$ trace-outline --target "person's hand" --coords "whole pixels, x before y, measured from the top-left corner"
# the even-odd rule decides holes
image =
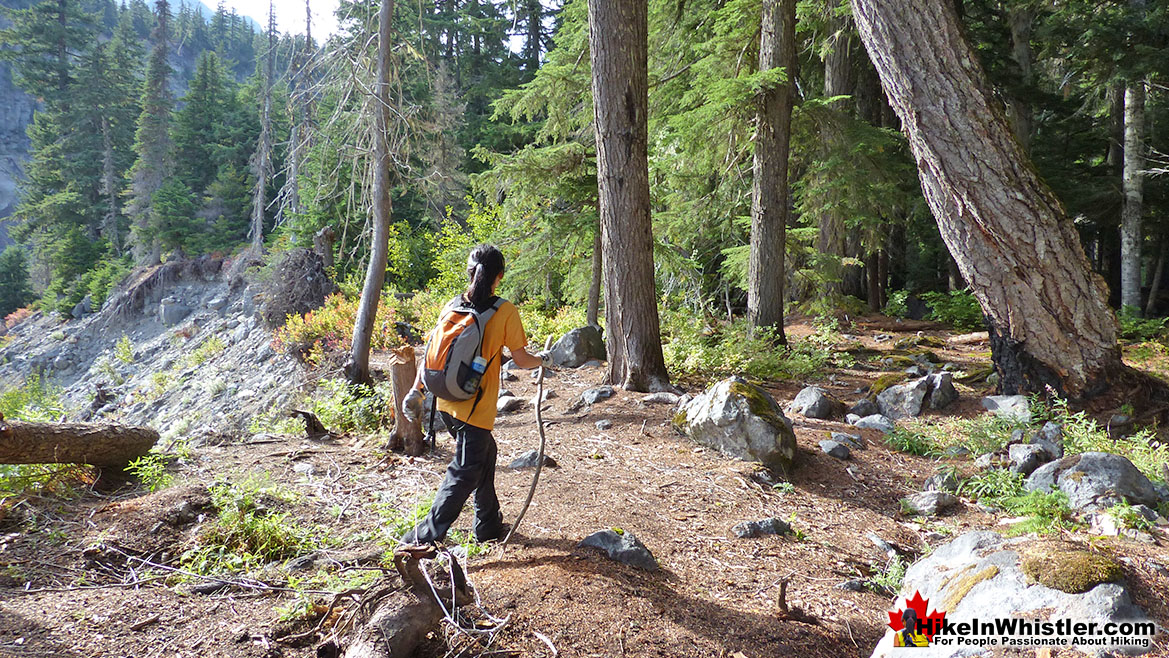
[[[542,351],[535,354],[541,361],[540,367],[548,369],[552,368],[553,363],[550,351]]]
[[[420,390],[415,388],[407,395],[403,401],[402,408],[403,415],[406,421],[411,423],[415,422],[421,417],[423,408],[424,395]]]

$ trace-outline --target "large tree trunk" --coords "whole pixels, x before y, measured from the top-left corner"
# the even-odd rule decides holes
[[[909,140],[918,165],[922,186],[945,242],[991,323],[992,353],[1004,392],[1043,391],[1046,384],[1073,398],[1091,397],[1126,372],[1117,342],[1118,324],[1107,303],[1103,282],[1090,271],[1075,228],[1053,193],[1040,179],[1011,132],[1000,106],[994,103],[977,57],[963,38],[954,6],[944,2],[909,3],[902,0],[851,0],[854,19]]]
[[[272,128],[271,111],[272,97],[271,93],[274,74],[275,42],[275,28],[274,7],[270,1],[268,29],[268,41],[263,86],[261,114],[261,131],[256,151],[253,157],[252,168],[257,181],[253,196],[253,207],[249,234],[252,252],[259,254],[263,247],[263,223],[266,206],[266,189],[272,168],[271,158],[272,150]]]
[[[795,65],[795,0],[763,0],[762,8],[759,65],[760,71],[778,68],[784,68],[782,82],[766,89],[757,97],[757,120],[751,214],[752,218],[748,278],[748,315],[752,328],[772,328],[780,341],[785,342],[783,325],[785,233],[788,213],[788,162]]]
[[[1010,101],[1010,119],[1016,135],[1024,152],[1030,152],[1030,139],[1032,128],[1032,107],[1023,97],[1033,84],[1033,56],[1030,42],[1035,11],[1029,8],[1013,5],[1008,11],[1012,49],[1011,56],[1018,67],[1021,75],[1019,83],[1022,88],[1014,92]]]
[[[403,408],[403,402],[413,387],[417,376],[416,354],[413,347],[408,345],[392,350],[392,360],[391,379],[394,401],[395,423],[390,439],[391,449],[403,448],[408,456],[420,456],[425,450],[424,434],[422,428],[422,421],[420,417],[411,422],[405,419],[399,411]]]
[[[630,390],[658,390],[670,387],[662,350],[654,273],[647,156],[647,6],[644,0],[589,0],[589,33],[597,154],[599,205],[604,260],[606,329],[610,382]]]
[[[379,15],[378,77],[375,105],[374,148],[375,167],[373,199],[373,232],[370,258],[354,328],[351,354],[345,368],[348,381],[355,384],[369,382],[369,354],[373,328],[384,282],[388,253],[388,242],[391,210],[390,187],[390,154],[387,134],[390,127],[390,78],[392,62],[392,47],[390,41],[394,0],[382,0]]]
[[[0,464],[78,463],[104,467],[122,467],[132,460],[147,454],[159,438],[158,431],[145,427],[110,425],[33,423],[11,420],[0,420]]]
[[[1125,92],[1123,172],[1122,181],[1124,199],[1120,231],[1121,253],[1121,305],[1131,307],[1139,314],[1141,309],[1141,220],[1143,201],[1143,171],[1145,164],[1143,145],[1143,127],[1145,115],[1145,89],[1143,80],[1127,85]]]
[[[831,45],[831,50],[824,55],[824,80],[823,93],[826,98],[852,94],[853,90],[851,58],[851,27],[845,20],[837,18],[829,22],[828,30],[837,34]],[[844,217],[838,212],[828,209],[818,217],[818,252],[832,256],[831,280],[813,294],[826,294],[839,293],[847,288],[844,284],[845,268],[842,262],[847,254],[847,234]],[[840,131],[832,130],[821,133],[821,137],[832,149],[832,142],[841,141]],[[844,103],[836,103],[837,108],[844,112]]]

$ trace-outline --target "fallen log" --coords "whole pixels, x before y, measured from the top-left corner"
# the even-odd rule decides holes
[[[102,467],[123,467],[132,460],[147,454],[159,439],[159,432],[147,427],[99,424],[63,423],[35,423],[4,419],[0,415],[0,464],[78,463]]]

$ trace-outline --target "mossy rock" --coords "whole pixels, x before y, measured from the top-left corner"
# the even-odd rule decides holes
[[[907,349],[915,347],[930,347],[940,349],[944,349],[947,345],[945,341],[935,336],[924,335],[922,336],[914,336],[901,339],[894,343],[894,347],[898,349]]]
[[[1043,542],[1023,548],[1021,566],[1022,570],[1029,582],[1039,584],[1068,593],[1075,594],[1086,592],[1100,584],[1119,581],[1123,578],[1123,571],[1119,563],[1109,556],[1083,549],[1072,544],[1061,542]]]
[[[986,382],[988,378],[994,371],[993,366],[988,365],[986,366],[973,368],[969,370],[962,376],[957,378],[958,381],[967,384],[972,384]]]
[[[744,398],[747,402],[751,413],[762,418],[770,424],[777,428],[785,428],[786,424],[781,416],[781,412],[775,402],[765,396],[760,389],[744,382],[736,381],[729,386],[729,391]]]
[[[915,349],[908,352],[910,355],[924,357],[929,362],[935,364],[941,363],[942,361],[938,355],[931,351],[926,349]]]
[[[871,386],[868,396],[871,400],[889,388],[902,382],[908,379],[908,374],[903,373],[892,373],[883,375],[877,378]]]
[[[886,357],[880,361],[883,366],[893,369],[903,369],[919,364],[914,359],[909,356],[902,354],[895,354]]]

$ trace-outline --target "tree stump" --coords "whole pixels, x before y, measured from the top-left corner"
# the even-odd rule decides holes
[[[69,463],[88,464],[100,467],[123,467],[129,462],[148,453],[159,439],[159,432],[147,427],[105,424],[35,423],[3,419],[0,415],[0,463],[7,464]]]
[[[394,413],[395,421],[390,440],[390,449],[403,449],[409,456],[418,456],[424,453],[425,445],[421,417],[412,422],[406,420],[401,413],[403,401],[413,386],[417,375],[416,355],[413,346],[403,346],[391,350],[391,378],[394,400]]]

